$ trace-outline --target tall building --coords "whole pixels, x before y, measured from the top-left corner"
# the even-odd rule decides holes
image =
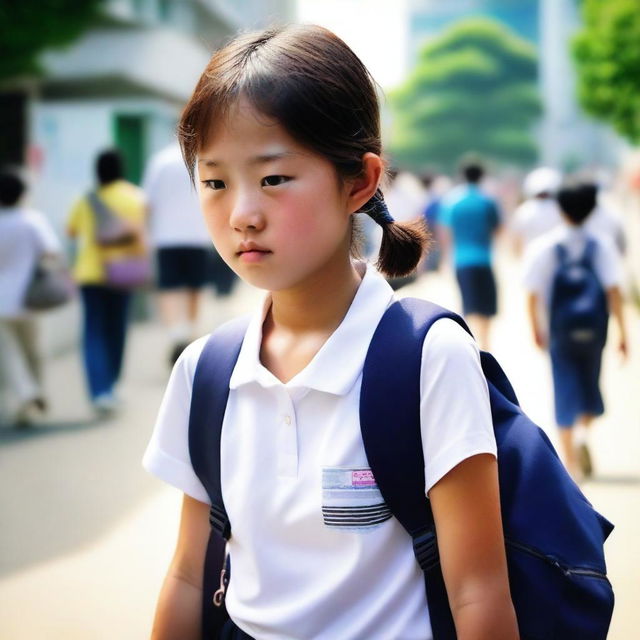
[[[410,0],[411,17],[410,45],[414,56],[424,41],[458,20],[471,17],[487,17],[497,20],[506,24],[520,35],[533,43],[537,43],[539,39],[538,0],[448,0],[444,2],[440,0]]]
[[[569,169],[587,165],[614,166],[624,145],[611,129],[585,116],[578,105],[575,89],[575,73],[570,55],[570,40],[580,24],[579,0],[446,0],[411,0],[410,56],[415,60],[421,45],[428,39],[460,19],[477,16],[488,17],[502,22],[514,31],[537,46],[539,53],[539,85],[545,112],[537,131],[540,162],[563,169]]]
[[[175,126],[180,112],[214,49],[239,30],[261,27],[271,22],[289,19],[293,12],[293,0],[106,0],[100,20],[68,48],[46,52],[41,61],[45,72],[41,78],[19,79],[0,88],[0,126],[12,143],[4,145],[7,161],[30,166],[34,177],[33,203],[51,217],[59,229],[73,199],[93,184],[93,164],[97,151],[115,145],[124,153],[129,180],[139,182],[148,156],[175,138]]]

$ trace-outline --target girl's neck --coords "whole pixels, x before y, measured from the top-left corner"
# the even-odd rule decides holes
[[[268,319],[273,328],[295,334],[301,334],[309,332],[332,332],[340,324],[354,298],[364,273],[364,264],[360,270],[349,260],[335,264],[331,268],[316,275],[297,288],[283,291],[272,292],[272,304]]]

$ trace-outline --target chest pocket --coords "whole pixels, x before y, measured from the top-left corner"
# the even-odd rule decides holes
[[[391,511],[384,501],[376,483],[370,468],[324,467],[322,477],[323,500],[322,505],[323,521],[327,527],[344,530],[361,531],[370,530],[379,526],[391,517]]]

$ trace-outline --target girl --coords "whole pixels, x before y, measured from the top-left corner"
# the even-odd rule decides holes
[[[181,118],[180,139],[187,165],[197,179],[206,224],[218,252],[239,276],[268,293],[249,327],[231,379],[222,435],[222,492],[233,530],[228,547],[234,571],[225,600],[232,621],[231,638],[425,640],[432,637],[423,579],[406,532],[394,518],[343,526],[323,516],[323,505],[344,473],[368,469],[359,426],[358,407],[363,360],[377,323],[393,299],[393,291],[373,267],[355,260],[355,213],[366,213],[384,228],[378,269],[390,277],[411,273],[421,257],[426,235],[422,227],[394,224],[378,188],[383,175],[377,99],[373,81],[356,55],[331,32],[316,26],[292,26],[239,37],[214,54]],[[509,592],[499,501],[496,456],[487,389],[475,344],[455,322],[441,319],[428,334],[423,351],[421,432],[428,468],[424,482],[435,517],[448,595],[459,639],[516,639],[517,626]],[[206,337],[188,346],[174,368],[144,462],[146,469],[185,492],[177,547],[159,598],[152,637],[156,640],[199,638],[204,556],[209,530],[207,493],[192,470],[188,449],[189,404],[194,371]],[[357,506],[361,494],[342,486],[341,504]]]

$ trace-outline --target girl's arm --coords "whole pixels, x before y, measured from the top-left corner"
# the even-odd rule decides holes
[[[210,529],[209,522],[209,506],[184,494],[180,524],[176,549],[160,593],[150,640],[201,640],[201,612],[204,562]]]
[[[538,296],[535,292],[530,292],[527,297],[527,309],[531,327],[535,343],[541,349],[545,349],[547,345],[539,316],[539,301]]]
[[[429,494],[435,522],[442,570],[457,634],[458,640],[516,640],[519,636],[517,622],[510,594],[500,508],[497,463],[491,454],[479,454],[465,460],[456,466],[432,487]]]
[[[626,328],[624,318],[623,298],[619,287],[615,286],[607,290],[608,303],[612,314],[616,320],[618,327],[619,344],[618,347],[623,357],[627,356],[628,349],[627,345]]]

